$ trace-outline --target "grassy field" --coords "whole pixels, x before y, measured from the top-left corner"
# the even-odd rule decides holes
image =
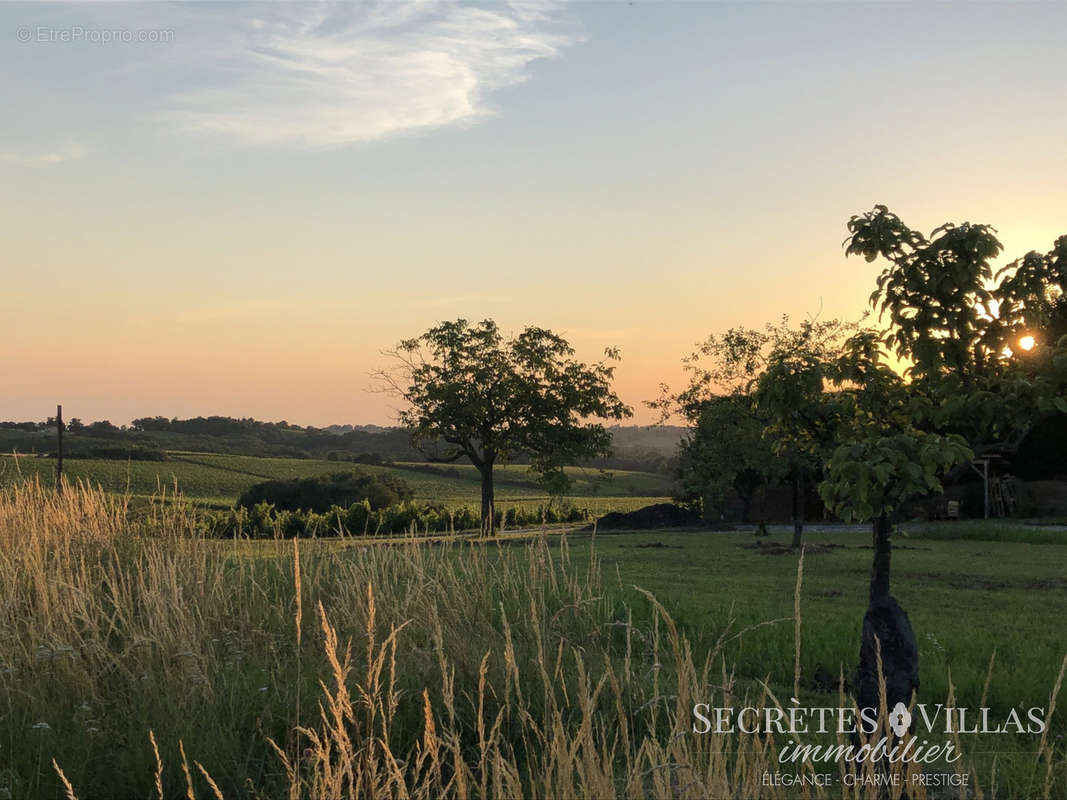
[[[233,504],[240,492],[252,484],[271,479],[303,477],[338,471],[360,470],[370,473],[388,473],[402,478],[412,486],[416,500],[441,502],[453,507],[480,503],[479,475],[472,465],[397,464],[388,466],[373,466],[333,461],[174,452],[168,461],[130,461],[67,459],[64,467],[69,480],[85,480],[112,493],[125,494],[143,500],[177,487],[184,496],[211,508],[226,508]],[[594,511],[627,510],[663,500],[671,493],[669,477],[647,473],[618,471],[602,475],[597,469],[567,468],[573,482],[568,501]],[[549,499],[525,466],[499,467],[494,478],[499,509],[522,504],[534,506]],[[37,474],[44,486],[53,486],[55,462],[49,459],[7,456],[0,459],[0,487]]]
[[[836,677],[856,662],[870,555],[863,532],[809,534],[797,593],[799,557],[783,547],[784,535],[760,539],[744,533],[656,532],[535,536],[527,541],[376,544],[328,541],[234,543],[195,537],[195,509],[164,505],[134,526],[112,496],[71,491],[61,496],[31,487],[0,494],[0,794],[14,799],[66,796],[53,760],[79,798],[210,797],[631,797],[718,798],[842,796],[841,784],[802,792],[763,783],[762,775],[778,771],[775,742],[751,735],[693,735],[692,704],[773,706],[793,695],[799,597],[799,702],[814,707],[839,705]],[[960,706],[986,704],[996,712],[1018,706],[1047,708],[1066,649],[1067,545],[1008,541],[1001,530],[968,525],[968,538],[901,538],[894,556],[894,592],[911,616],[921,649],[923,702],[945,702],[952,688]],[[960,735],[961,763],[929,765],[927,772],[963,772],[987,796],[1062,797],[1067,788],[1062,694],[1048,737]],[[957,790],[912,791],[911,798],[961,796]],[[874,797],[866,788],[847,796]]]
[[[995,649],[989,707],[1007,711],[1013,703],[1043,704],[1067,650],[1067,533],[1059,532],[1059,544],[940,539],[898,538],[893,557],[893,592],[911,619],[919,644],[923,696],[942,699],[947,695],[949,672],[960,704],[977,708]],[[789,542],[787,535],[758,539],[750,535],[657,532],[598,536],[596,546],[605,576],[614,576],[624,595],[635,584],[653,592],[695,642],[710,643],[721,634],[724,620],[734,617],[738,628],[774,619],[789,620],[746,637],[726,652],[740,673],[754,678],[768,676],[779,690],[791,685],[794,667],[792,619],[798,555],[784,551]],[[801,647],[802,690],[816,692],[815,674],[851,669],[857,660],[871,558],[870,537],[867,533],[807,534],[801,610],[805,620]],[[591,544],[587,537],[571,543],[572,558],[587,558]]]

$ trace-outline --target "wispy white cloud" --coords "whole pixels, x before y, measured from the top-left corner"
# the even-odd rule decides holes
[[[229,25],[212,25],[212,31],[229,30],[223,37],[215,33],[187,52],[195,53],[197,82],[173,93],[157,117],[180,130],[221,135],[254,144],[292,144],[309,147],[334,147],[386,138],[393,135],[476,121],[492,113],[491,92],[527,80],[532,61],[556,57],[580,37],[564,23],[561,9],[553,4],[525,2],[477,7],[427,0],[412,2],[325,5],[277,4],[262,9],[264,13],[251,19],[242,5]]]
[[[70,142],[53,149],[43,150],[27,150],[7,151],[0,153],[0,160],[22,166],[35,167],[46,167],[65,162],[80,159],[88,153],[88,149],[77,142]]]

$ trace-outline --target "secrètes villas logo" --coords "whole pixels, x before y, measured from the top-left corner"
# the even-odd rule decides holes
[[[899,702],[888,711],[887,720],[880,719],[879,709],[848,707],[803,707],[796,698],[791,698],[791,707],[716,707],[703,703],[694,704],[692,732],[699,735],[728,735],[735,734],[792,736],[778,752],[778,763],[876,762],[930,764],[941,761],[954,764],[962,755],[951,737],[963,734],[1043,734],[1047,726],[1044,707],[1014,708],[998,717],[990,708],[947,707],[943,704],[917,704],[911,707]],[[802,737],[819,734],[840,734],[849,737],[849,741],[824,744],[802,743]]]

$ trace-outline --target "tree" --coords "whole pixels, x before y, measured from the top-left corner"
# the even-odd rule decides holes
[[[379,372],[379,377],[407,403],[398,416],[410,433],[412,442],[435,461],[453,461],[466,457],[481,475],[481,514],[484,533],[494,530],[494,466],[521,452],[531,456],[531,470],[557,492],[569,485],[563,466],[574,461],[610,454],[611,435],[596,419],[624,419],[632,413],[611,388],[618,351],[608,348],[602,361],[587,365],[575,359],[573,349],[565,339],[544,328],[528,327],[517,336],[506,338],[491,319],[476,324],[460,319],[438,324],[416,338],[402,341],[390,354],[400,363],[397,370]]]
[[[748,395],[732,394],[713,397],[705,401],[689,434],[680,446],[677,474],[683,499],[700,505],[707,517],[715,510],[723,511],[731,492],[736,492],[744,507],[742,518],[748,520],[756,491],[762,489],[764,494],[768,483],[783,476],[780,459],[775,456],[763,435],[765,424]],[[762,505],[759,512],[760,529],[766,531]]]
[[[918,651],[909,618],[890,591],[891,536],[894,516],[913,499],[942,492],[940,477],[953,467],[974,457],[962,437],[920,431],[913,424],[917,416],[915,400],[902,378],[885,364],[877,332],[862,329],[846,341],[837,359],[827,366],[827,378],[836,389],[832,394],[838,444],[827,463],[819,490],[826,507],[844,520],[871,522],[873,554],[867,611],[864,617],[858,674],[857,699],[861,708],[879,708],[881,685],[885,687],[887,708],[909,703],[919,684]]]
[[[115,437],[121,435],[122,429],[114,425],[107,420],[93,422],[83,429],[88,433],[96,436],[107,437]]]
[[[744,504],[746,519],[755,489],[778,477],[778,461],[762,436],[766,421],[760,417],[751,397],[751,390],[766,361],[766,350],[772,334],[767,332],[739,327],[708,336],[693,353],[683,358],[683,366],[689,377],[689,385],[676,395],[664,384],[660,398],[646,404],[660,412],[662,422],[677,414],[684,417],[690,424],[690,432],[680,445],[676,474],[682,500],[699,506],[707,517],[716,509],[721,512],[731,491],[736,491]]]
[[[883,205],[849,220],[845,253],[863,255],[869,263],[881,258],[889,262],[878,278],[871,303],[888,322],[881,341],[905,361],[918,413],[914,423],[923,430],[963,435],[977,452],[999,445],[1014,445],[1044,414],[1067,411],[1062,395],[1067,383],[1067,344],[1060,331],[1067,332],[1067,236],[1057,239],[1052,250],[1044,255],[1033,251],[993,274],[992,260],[1003,251],[994,229],[987,225],[945,223],[927,237],[913,230]],[[1029,352],[1019,344],[1023,336],[1031,337]]]
[[[871,521],[873,530],[873,552],[868,607],[864,617],[860,656],[857,699],[861,708],[879,708],[881,683],[885,686],[887,709],[901,702],[907,705],[918,688],[918,649],[908,616],[890,592],[890,574],[892,515],[911,499],[941,491],[940,476],[955,465],[969,461],[973,454],[959,436],[942,436],[912,430],[871,436],[839,445],[827,465],[827,476],[820,486],[821,495],[828,508],[847,521]]]
[[[846,253],[863,255],[869,263],[881,257],[887,261],[869,301],[890,324],[880,335],[867,331],[853,338],[836,366],[840,444],[830,458],[820,491],[826,505],[844,519],[872,521],[874,556],[860,654],[858,697],[861,705],[878,707],[880,684],[885,686],[887,704],[908,703],[918,686],[918,653],[908,617],[890,593],[892,515],[912,499],[942,491],[940,477],[950,469],[973,459],[975,448],[1013,441],[1053,406],[1067,376],[1067,355],[1043,333],[1052,326],[1067,284],[1067,237],[1061,237],[1047,256],[1034,252],[998,271],[995,284],[991,261],[1004,249],[989,225],[945,223],[926,237],[910,228],[882,205],[849,221]],[[882,346],[890,348],[907,363],[908,385],[881,362]],[[1046,345],[1040,355],[1027,354],[1039,340]],[[1026,334],[1030,346],[1020,346]]]
[[[756,382],[754,396],[756,407],[767,421],[763,436],[771,443],[772,451],[788,463],[793,483],[793,548],[800,548],[806,512],[806,498],[810,477],[819,470],[834,440],[834,408],[827,395],[827,365],[834,355],[846,326],[835,320],[824,322],[806,320],[795,330],[784,324],[773,330],[772,345],[765,368]]]
[[[890,591],[891,536],[894,516],[913,499],[941,492],[941,475],[974,457],[973,447],[1009,441],[1029,428],[1040,414],[1059,408],[1057,401],[1067,383],[1067,339],[1055,343],[1045,334],[1056,322],[1067,286],[1067,237],[1061,237],[1052,251],[1043,256],[1034,252],[998,271],[995,285],[991,262],[1003,250],[993,228],[986,225],[944,224],[926,237],[908,227],[883,205],[849,221],[846,253],[863,255],[869,263],[881,257],[888,260],[869,302],[890,322],[884,332],[860,331],[849,340],[828,375],[833,384],[839,444],[828,461],[820,492],[827,507],[844,519],[872,522],[873,552],[868,605],[863,624],[857,698],[862,707],[879,707],[882,685],[888,707],[908,703],[918,687],[918,652],[910,621]],[[889,348],[908,363],[905,380],[884,364],[882,348]],[[1018,346],[1023,335],[1030,336],[1029,348]],[[1026,352],[1041,341],[1040,353]]]
[[[771,444],[772,451],[788,463],[793,483],[793,517],[794,529],[791,547],[800,548],[806,509],[805,500],[809,473],[818,466],[827,441],[830,424],[827,414],[829,407],[825,400],[825,381],[823,360],[813,351],[801,348],[793,351],[778,349],[772,353],[768,366],[758,380],[755,393],[755,404],[767,420],[763,435]]]
[[[989,287],[992,277],[991,261],[1004,249],[989,225],[945,223],[927,237],[908,227],[884,205],[877,205],[872,211],[849,219],[846,255],[859,254],[871,263],[881,256],[890,262],[877,279],[877,288],[869,300],[879,313],[890,318],[885,340],[901,356],[911,360],[910,374],[920,382],[952,371],[968,381],[988,372],[997,358],[999,331],[995,318],[995,298]]]
[[[710,336],[682,361],[689,376],[689,385],[675,395],[664,385],[660,399],[649,403],[666,417],[679,413],[690,421],[694,431],[683,445],[680,463],[683,492],[718,498],[732,485],[741,494],[755,485],[791,475],[794,492],[794,546],[799,546],[805,516],[804,499],[810,475],[818,470],[830,439],[822,371],[849,326],[836,320],[822,321],[808,319],[793,327],[785,315],[776,323],[767,323],[762,331],[738,327]],[[758,430],[758,442],[748,435]]]

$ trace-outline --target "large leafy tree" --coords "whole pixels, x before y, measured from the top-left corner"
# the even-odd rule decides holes
[[[809,488],[833,446],[835,434],[835,406],[828,391],[831,374],[826,370],[839,350],[843,337],[855,325],[834,320],[806,319],[794,329],[784,317],[781,324],[769,327],[769,348],[764,367],[753,386],[753,397],[757,411],[766,422],[763,434],[772,451],[787,466],[793,488],[793,548],[799,548],[807,515],[806,500]]]
[[[614,350],[608,349],[604,360],[589,365],[574,359],[574,350],[565,339],[544,328],[528,327],[516,336],[506,337],[491,319],[473,325],[463,318],[438,324],[416,338],[402,341],[392,353],[400,367],[378,374],[406,402],[398,417],[409,430],[414,444],[434,460],[449,461],[467,458],[481,475],[481,509],[483,530],[490,533],[494,525],[494,466],[519,453],[529,455],[532,469],[558,492],[568,484],[563,465],[610,453],[611,435],[598,420],[626,418],[632,412],[612,390]]]
[[[877,706],[882,685],[889,705],[908,701],[918,686],[918,653],[909,619],[890,592],[891,533],[893,517],[913,499],[942,491],[941,478],[948,470],[973,458],[975,449],[1012,441],[1027,430],[1041,414],[1067,410],[1061,396],[1067,384],[1067,340],[1054,335],[1067,285],[1067,237],[1061,237],[1048,255],[1032,252],[993,275],[992,262],[1003,250],[993,228],[985,225],[942,225],[927,237],[908,227],[883,205],[850,220],[847,253],[887,261],[870,302],[890,323],[881,334],[865,330],[850,339],[832,371],[840,443],[829,460],[820,490],[825,504],[845,520],[872,521],[874,553],[860,655],[858,699],[863,706]],[[884,346],[907,363],[906,381],[883,363]]]
[[[1067,403],[1057,401],[1067,384],[1067,299],[1067,237],[1060,237],[1048,253],[1031,252],[993,274],[993,260],[1004,250],[993,228],[987,225],[946,223],[927,236],[909,227],[884,205],[850,219],[845,253],[886,261],[870,303],[888,323],[881,341],[905,362],[919,427],[933,432],[962,434],[977,451],[1018,441],[1043,414],[1067,411]],[[1021,345],[1029,337],[1030,351]]]

